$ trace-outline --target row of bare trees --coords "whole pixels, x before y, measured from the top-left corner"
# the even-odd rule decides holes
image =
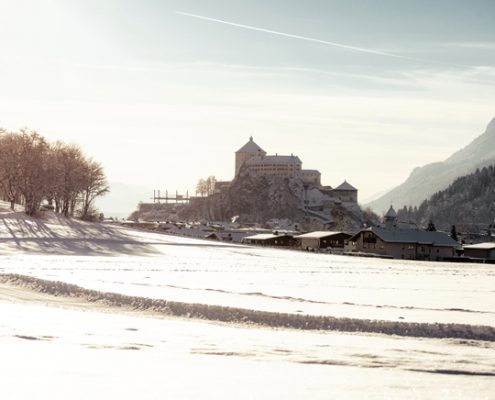
[[[110,191],[102,166],[97,162],[85,156],[78,146],[61,142],[50,143],[43,137],[34,131],[22,130],[18,132],[10,132],[0,129],[0,198],[10,202],[12,210],[17,202],[24,205],[26,214],[33,215],[37,213],[44,202],[52,206],[55,211],[68,217],[77,215],[84,219],[92,219],[96,212],[93,206],[94,199]]]
[[[202,196],[208,196],[214,193],[215,191],[215,186],[217,181],[215,177],[213,176],[209,176],[208,178],[199,180],[196,187],[196,193],[201,195]]]

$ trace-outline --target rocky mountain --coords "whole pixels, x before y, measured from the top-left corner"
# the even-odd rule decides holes
[[[477,168],[481,168],[495,163],[495,117],[487,127],[485,132],[464,148],[458,151],[444,161],[430,164],[414,169],[406,181],[378,199],[365,205],[368,206],[378,213],[384,213],[392,203],[397,209],[406,206],[419,206],[423,200],[427,199],[435,193],[446,188],[457,178],[474,172]]]
[[[294,220],[302,218],[303,194],[304,188],[300,180],[261,176],[254,176],[248,173],[241,173],[228,188],[205,198],[200,199],[182,212],[181,216],[188,219],[195,218],[205,218],[211,220],[228,220],[235,216],[246,222],[262,222],[272,218],[286,218]]]
[[[447,230],[453,225],[471,232],[476,232],[480,228],[495,224],[495,165],[490,165],[463,177],[458,178],[446,189],[435,194],[429,199],[422,202],[419,207],[405,207],[397,212],[400,221],[411,221],[421,226],[426,226],[432,220],[437,228]]]

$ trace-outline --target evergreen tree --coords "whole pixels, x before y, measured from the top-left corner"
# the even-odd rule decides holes
[[[429,231],[436,231],[436,229],[435,225],[431,219],[429,222],[426,230]]]
[[[458,238],[456,230],[456,226],[454,225],[453,224],[450,232],[450,235],[453,240],[458,241]]]

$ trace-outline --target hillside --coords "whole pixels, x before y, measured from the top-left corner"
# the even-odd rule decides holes
[[[474,140],[469,145],[453,154],[445,161],[428,164],[422,167],[415,168],[406,181],[378,199],[366,204],[376,212],[383,213],[392,204],[398,208],[405,206],[419,206],[423,200],[427,199],[435,193],[446,188],[457,178],[474,172],[477,168],[481,168],[495,163],[495,117],[487,127],[485,132]]]
[[[423,201],[418,208],[404,208],[398,211],[399,219],[413,221],[422,226],[426,226],[431,219],[434,222],[437,228],[446,229],[450,229],[451,225],[470,227],[476,225],[487,225],[495,223],[495,165],[491,165],[475,172],[457,179],[446,189],[435,194],[428,200]]]
[[[154,246],[157,242],[156,238],[150,241],[145,234],[114,225],[76,220],[48,211],[40,212],[38,217],[27,216],[23,211],[12,212],[5,207],[6,203],[0,201],[0,256],[28,254],[35,255],[73,255],[96,256],[140,255],[142,256],[156,254],[157,250]]]
[[[321,192],[317,187],[305,188],[303,182],[297,178],[287,178],[272,176],[254,176],[246,170],[240,173],[228,188],[208,197],[197,199],[178,213],[183,220],[205,219],[210,220],[229,220],[237,216],[240,223],[263,223],[272,219],[287,219],[297,223],[308,224],[307,229],[317,229],[328,228],[353,231],[361,228],[369,216],[365,216],[357,204],[351,203],[343,203]],[[307,214],[304,212],[306,199],[308,207]]]

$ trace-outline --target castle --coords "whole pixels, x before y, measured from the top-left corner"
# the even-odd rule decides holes
[[[287,178],[299,178],[306,185],[318,188],[325,195],[343,202],[357,203],[357,189],[345,181],[337,187],[332,189],[331,187],[321,185],[321,174],[318,170],[312,169],[302,169],[302,162],[298,156],[292,155],[268,155],[259,145],[255,143],[252,136],[251,136],[248,142],[237,151],[235,153],[235,177],[237,177],[242,169],[247,169],[251,173],[258,176],[271,176]]]
[[[316,186],[321,186],[321,174],[318,170],[302,169],[302,162],[298,156],[290,155],[269,155],[259,146],[253,140],[252,135],[248,142],[235,153],[235,176],[237,177],[242,167],[249,169],[249,171],[259,176],[265,175],[292,178],[300,178],[304,183]]]

